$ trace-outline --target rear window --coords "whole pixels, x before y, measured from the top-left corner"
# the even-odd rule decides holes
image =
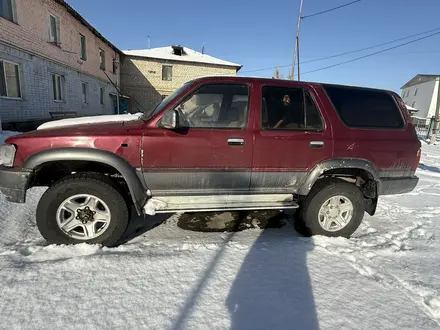
[[[323,86],[326,91],[342,121],[349,127],[364,128],[392,128],[397,129],[405,126],[401,112],[392,96],[389,93],[382,91],[335,86]]]

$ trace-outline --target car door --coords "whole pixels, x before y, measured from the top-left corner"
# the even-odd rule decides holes
[[[286,85],[262,85],[258,88],[259,98],[261,102],[261,119],[255,121],[254,150],[250,190],[268,193],[274,192],[279,193],[296,193],[307,173],[318,163],[331,157],[333,150],[331,127],[324,111],[320,111],[319,100],[313,89],[307,85],[297,84]]]
[[[250,85],[233,83],[201,84],[196,88],[175,107],[180,115],[180,125],[178,129],[172,130],[156,127],[145,131],[142,148],[142,169],[146,184],[154,195],[236,193],[249,191],[253,149],[252,136],[252,131],[248,128],[249,116]]]

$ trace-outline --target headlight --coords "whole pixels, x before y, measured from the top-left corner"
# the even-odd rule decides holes
[[[16,149],[14,145],[8,144],[3,144],[5,145],[0,145],[0,165],[3,165],[8,167],[12,167],[13,165],[16,152]]]

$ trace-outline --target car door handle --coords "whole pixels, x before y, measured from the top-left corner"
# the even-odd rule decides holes
[[[324,146],[324,142],[322,141],[311,141],[310,143],[310,147],[313,148],[323,148]]]
[[[228,141],[228,145],[230,145],[239,146],[244,145],[244,139],[240,138],[229,138]]]

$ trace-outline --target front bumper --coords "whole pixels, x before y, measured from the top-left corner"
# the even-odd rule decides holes
[[[415,176],[410,176],[412,177],[381,178],[379,183],[378,190],[379,195],[386,195],[401,194],[410,192],[418,185],[419,178]]]
[[[26,191],[29,187],[33,172],[32,170],[23,169],[11,168],[0,166],[0,192],[3,193],[8,201],[19,203],[25,203],[26,199]]]

